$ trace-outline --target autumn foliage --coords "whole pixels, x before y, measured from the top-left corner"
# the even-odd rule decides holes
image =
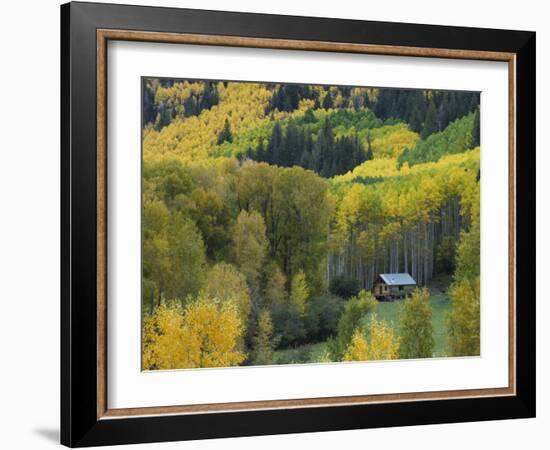
[[[143,367],[148,370],[153,369],[176,369],[206,367],[221,367],[238,365],[245,359],[245,355],[236,349],[237,342],[243,331],[243,325],[236,305],[232,303],[221,303],[214,299],[200,297],[182,309],[179,305],[163,305],[157,308],[151,316],[146,317],[144,322],[143,351]]]
[[[142,187],[143,369],[156,370],[294,362],[353,361],[433,357],[435,349],[430,287],[434,279],[453,280],[449,290],[453,308],[446,322],[447,355],[479,355],[479,290],[480,202],[479,94],[398,89],[158,79],[143,79],[143,183]],[[409,272],[421,288],[404,301],[396,322],[378,320],[375,315],[379,306],[371,292],[378,273]],[[308,353],[317,343],[323,347],[319,354]]]

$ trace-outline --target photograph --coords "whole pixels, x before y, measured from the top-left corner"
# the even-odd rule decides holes
[[[142,160],[141,195],[142,306],[141,354],[143,371],[273,365],[317,364],[480,356],[480,93],[465,91],[170,78],[141,77]]]

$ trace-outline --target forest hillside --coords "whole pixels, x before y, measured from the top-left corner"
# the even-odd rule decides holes
[[[145,369],[227,366],[231,365],[406,358],[479,354],[479,234],[480,122],[478,93],[187,80],[143,79],[143,305],[144,323],[143,364]],[[410,299],[381,305],[371,293],[378,274],[408,272],[419,286]]]

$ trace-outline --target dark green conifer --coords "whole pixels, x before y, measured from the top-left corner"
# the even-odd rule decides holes
[[[223,128],[218,136],[218,140],[217,141],[218,145],[219,145],[225,142],[232,142],[232,135],[230,127],[230,125],[227,118],[226,119]]]

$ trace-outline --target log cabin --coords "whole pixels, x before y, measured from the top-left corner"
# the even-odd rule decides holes
[[[405,297],[412,292],[417,285],[416,281],[411,276],[409,273],[386,273],[384,274],[379,274],[375,280],[373,286],[373,293],[376,298],[381,301],[385,301],[397,299]]]

